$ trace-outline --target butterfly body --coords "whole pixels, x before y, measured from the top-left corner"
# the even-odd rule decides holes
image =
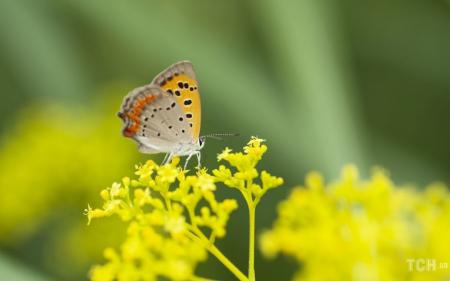
[[[188,156],[188,160],[195,154],[200,161],[200,151],[205,143],[199,135],[201,124],[201,113],[200,96],[194,70],[191,63],[187,61],[181,61],[171,66],[157,76],[150,84],[134,89],[125,97],[118,115],[124,121],[123,135],[133,139],[138,142],[140,152],[149,154],[160,153],[167,153],[166,163],[174,156]]]

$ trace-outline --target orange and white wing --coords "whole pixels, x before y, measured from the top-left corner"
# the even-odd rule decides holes
[[[151,84],[159,86],[168,93],[174,96],[178,104],[184,112],[184,115],[191,128],[191,133],[193,140],[197,140],[199,137],[201,125],[201,106],[198,82],[191,62],[187,61],[181,61],[172,65],[155,77]]]

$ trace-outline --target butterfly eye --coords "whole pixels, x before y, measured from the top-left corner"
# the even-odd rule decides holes
[[[205,143],[205,141],[203,137],[200,137],[199,140],[199,144],[200,148],[204,148],[203,147]]]

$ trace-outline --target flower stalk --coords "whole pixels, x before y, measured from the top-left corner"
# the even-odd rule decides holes
[[[223,265],[233,273],[238,280],[243,281],[249,281],[249,280],[231,261],[213,244],[209,243],[205,245],[210,253],[214,255]]]
[[[248,277],[249,281],[255,281],[255,268],[254,270],[255,264],[254,260],[255,252],[255,221],[256,205],[252,204],[248,206],[249,212],[249,258]]]

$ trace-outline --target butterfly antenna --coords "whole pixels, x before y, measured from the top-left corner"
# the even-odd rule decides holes
[[[223,138],[221,137],[228,137],[232,136],[232,137],[241,135],[238,133],[215,133],[211,134],[203,135],[202,138],[210,138],[218,140],[222,140]]]

